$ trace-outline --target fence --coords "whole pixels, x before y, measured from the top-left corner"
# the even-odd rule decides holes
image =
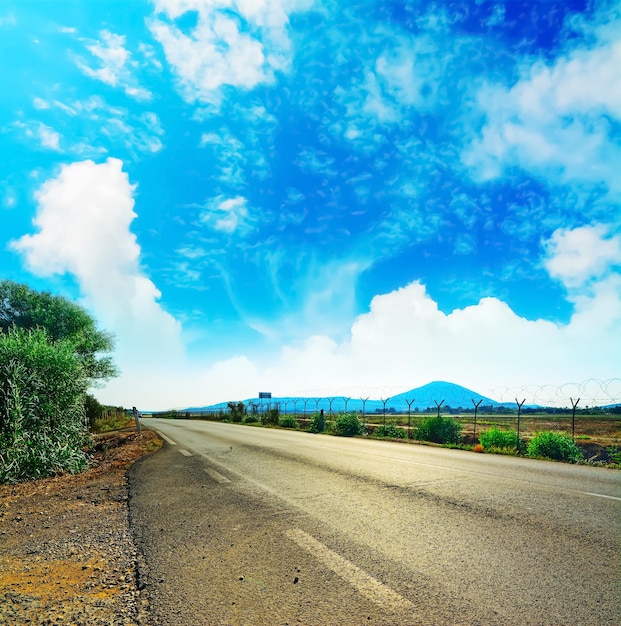
[[[392,423],[406,430],[411,437],[414,430],[427,416],[452,416],[461,423],[464,442],[475,443],[480,433],[491,428],[516,431],[518,438],[542,431],[560,431],[570,433],[574,439],[618,445],[621,441],[621,378],[602,381],[592,379],[579,384],[549,385],[497,390],[492,394],[502,400],[494,400],[455,386],[428,388],[419,399],[415,397],[421,389],[373,400],[368,394],[357,398],[341,395],[263,399],[232,402],[199,409],[153,413],[153,417],[163,417],[225,421],[262,421],[267,412],[275,412],[279,417],[292,416],[305,429],[314,414],[323,412],[327,420],[334,419],[340,413],[356,413],[365,424],[369,435],[380,424]],[[551,399],[558,406],[547,406]],[[513,394],[513,402],[504,399]]]

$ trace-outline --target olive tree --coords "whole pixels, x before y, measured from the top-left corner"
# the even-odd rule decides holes
[[[95,321],[82,307],[62,297],[46,292],[37,292],[22,284],[3,279],[0,283],[0,333],[15,327],[23,329],[44,328],[51,343],[63,340],[69,340],[74,348],[74,352],[81,362],[86,376],[93,383],[106,380],[116,375],[116,369],[110,355],[113,349],[113,340],[112,335],[97,328]]]

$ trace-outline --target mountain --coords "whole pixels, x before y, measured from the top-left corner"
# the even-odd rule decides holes
[[[391,397],[386,403],[386,412],[393,412],[404,413],[408,411],[408,401],[411,401],[411,410],[423,410],[429,407],[433,408],[441,403],[442,408],[446,407],[459,408],[473,408],[473,401],[483,406],[502,406],[503,404],[456,384],[442,381],[436,381]],[[247,399],[242,402],[247,405],[251,404],[267,406],[278,402],[282,411],[293,412],[295,407],[296,412],[300,413],[305,412],[309,413],[322,409],[327,412],[331,409],[336,413],[344,410],[360,412],[364,409],[366,413],[384,412],[384,402],[380,399],[347,398],[342,396],[328,398],[288,397],[274,397],[269,400],[260,400],[256,398]],[[215,405],[183,409],[189,411],[201,411],[227,409],[227,403],[223,402]]]
[[[443,407],[462,408],[474,408],[474,403],[478,403],[482,406],[498,406],[502,404],[462,386],[453,383],[441,381],[435,381],[395,396],[390,399],[390,405],[399,411],[407,410],[407,402],[413,400],[412,408],[423,409],[429,407],[434,407],[441,403]]]

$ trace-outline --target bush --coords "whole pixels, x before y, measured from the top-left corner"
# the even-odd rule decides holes
[[[533,439],[528,443],[527,450],[527,456],[534,457],[543,457],[563,461],[575,462],[583,458],[582,454],[579,448],[566,433],[545,432],[537,433]]]
[[[325,431],[326,426],[324,414],[323,412],[317,412],[312,416],[308,431],[314,433],[321,433]]]
[[[449,417],[436,416],[425,419],[416,429],[416,438],[420,440],[444,444],[447,443],[452,443],[456,444],[461,442],[461,424],[453,418]]]
[[[341,436],[349,436],[349,437],[361,435],[364,430],[364,426],[355,413],[342,413],[337,416],[334,425],[334,431],[336,435]]]
[[[399,427],[394,423],[387,423],[389,424],[379,426],[374,430],[373,436],[377,437],[396,438],[407,438],[407,432],[403,429]]]
[[[240,402],[228,402],[229,417],[232,422],[237,423],[242,422],[247,413],[246,407],[244,403],[240,401]]]
[[[279,421],[279,408],[271,408],[261,415],[261,423],[265,425],[278,425]]]
[[[243,423],[255,423],[259,422],[259,417],[257,413],[253,412],[248,414],[243,418]]]
[[[288,428],[299,429],[299,424],[293,415],[286,415],[279,419],[279,424],[281,427]]]
[[[89,439],[84,400],[88,383],[82,362],[75,354],[75,345],[69,341],[51,342],[44,330],[11,329],[0,333],[0,482],[12,482],[43,477],[59,472],[80,472],[87,464],[84,448]]]
[[[501,450],[508,449],[515,449],[516,445],[516,433],[509,431],[504,431],[494,427],[493,428],[480,434],[479,439],[481,444],[486,450],[497,449]]]
[[[91,426],[91,431],[97,433],[109,432],[112,431],[119,430],[127,426],[131,422],[131,418],[127,416],[124,409],[120,407],[116,408],[112,407],[102,407],[102,413],[100,417],[94,420]]]

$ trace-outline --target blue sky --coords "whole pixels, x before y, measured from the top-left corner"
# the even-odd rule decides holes
[[[4,277],[64,295],[84,305],[117,339],[116,357],[123,375],[95,393],[105,402],[156,409],[248,398],[265,389],[279,395],[392,394],[436,380],[450,380],[497,399],[499,391],[621,377],[621,3],[588,1],[460,1],[174,0],[134,1],[0,0],[0,150],[0,272]]]

